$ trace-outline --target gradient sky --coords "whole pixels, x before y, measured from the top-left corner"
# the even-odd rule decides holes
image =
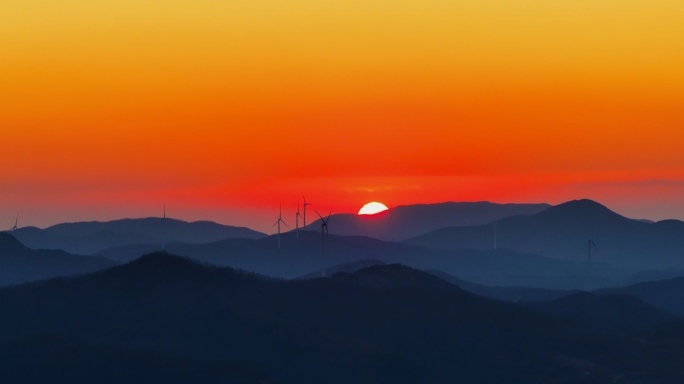
[[[21,225],[44,226],[64,221],[98,220],[159,215],[165,202],[172,217],[190,220],[207,219],[269,231],[282,201],[286,220],[294,212],[300,192],[325,211],[354,212],[371,200],[396,205],[444,201],[557,202],[590,197],[629,217],[684,219],[684,4],[679,0],[477,0],[353,0],[347,1],[227,0],[23,0],[0,2],[0,226],[10,227],[18,210]]]

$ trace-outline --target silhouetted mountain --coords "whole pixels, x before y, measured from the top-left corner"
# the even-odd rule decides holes
[[[333,266],[326,268],[322,270],[307,274],[298,278],[300,280],[312,279],[316,278],[325,277],[329,277],[337,273],[353,273],[361,269],[377,265],[384,265],[386,264],[378,260],[361,260],[359,261],[354,261]]]
[[[2,372],[3,382],[21,384],[42,384],[47,382],[70,383],[99,383],[103,384],[138,383],[202,383],[269,384],[274,382],[265,379],[261,373],[250,367],[241,365],[192,360],[152,354],[128,349],[79,344],[68,338],[60,339],[59,337],[38,335],[16,338],[0,343],[0,368]]]
[[[620,285],[626,286],[646,282],[652,282],[666,280],[675,278],[680,277],[684,277],[684,270],[680,269],[672,268],[657,270],[644,270],[628,276],[624,279]]]
[[[102,250],[116,246],[135,244],[148,244],[159,246],[165,242],[206,243],[232,238],[243,238],[256,239],[265,237],[265,234],[242,227],[227,226],[207,221],[187,222],[175,219],[149,218],[141,219],[125,219],[107,222],[84,222],[59,224],[45,229],[40,229],[33,227],[21,228],[13,233],[18,239],[31,248],[38,249],[61,249],[74,254],[94,254]]]
[[[467,280],[487,285],[516,286],[526,286],[559,289],[592,289],[615,285],[634,270],[611,267],[595,262],[590,271],[584,263],[553,259],[506,250],[486,251],[460,250],[435,250],[400,243],[388,242],[366,237],[346,237],[327,235],[324,242],[320,233],[301,230],[297,239],[293,233],[282,234],[281,239],[281,249],[277,245],[277,235],[258,240],[230,239],[208,244],[167,244],[166,249],[170,252],[213,264],[238,268],[270,276],[291,279],[341,264],[366,260],[377,260],[387,264],[399,263],[420,269],[438,269]],[[153,246],[128,246],[113,248],[98,254],[122,262],[133,260],[141,255],[155,250]]]
[[[667,312],[679,315],[684,315],[684,280],[684,276],[666,280],[640,283],[628,286],[616,288],[609,288],[597,290],[595,293],[600,294],[623,294],[633,296],[652,306]]]
[[[3,351],[0,368],[4,378],[30,368],[32,378],[75,383],[112,382],[109,373],[129,383],[148,383],[152,374],[179,383],[197,369],[195,383],[213,382],[336,383],[440,383],[463,382],[494,383],[607,382],[635,369],[634,361],[639,361],[638,372],[651,382],[677,382],[683,371],[679,360],[660,352],[660,345],[643,344],[624,338],[598,337],[591,332],[514,305],[477,297],[423,272],[396,265],[370,267],[351,274],[339,273],[328,279],[284,281],[266,279],[230,269],[209,267],[167,254],[148,255],[129,264],[91,275],[0,289],[0,344],[16,352]]]
[[[60,250],[33,250],[26,247],[9,233],[0,232],[0,285],[9,285],[62,276],[68,276],[87,273],[110,267],[118,263],[105,258],[99,257],[80,256],[72,255]]]
[[[329,233],[342,236],[366,236],[386,240],[397,241],[420,235],[443,227],[478,225],[489,223],[510,216],[535,214],[549,208],[549,204],[501,204],[486,202],[448,202],[436,204],[420,204],[394,207],[389,210],[373,215],[339,214],[331,215]],[[305,229],[319,232],[321,223],[311,208],[308,210],[316,220],[309,224]]]
[[[675,319],[674,316],[655,308],[632,296],[626,295],[597,295],[586,292],[579,292],[555,300],[546,302],[530,303],[527,306],[546,314],[571,321],[599,331],[608,332],[623,332],[648,329]]]
[[[488,286],[463,280],[439,270],[427,270],[425,271],[466,291],[480,296],[498,300],[514,302],[527,302],[548,301],[571,295],[575,291],[554,290],[538,288],[524,287],[514,287]]]
[[[479,226],[445,228],[406,240],[406,243],[427,247],[451,249],[467,248],[478,249],[492,249],[495,243],[498,247],[551,257],[581,261],[588,259],[588,241],[592,238],[598,249],[592,249],[592,260],[619,265],[630,265],[642,268],[659,268],[673,266],[684,266],[684,261],[681,257],[681,251],[684,247],[684,223],[671,220],[651,224],[636,220],[627,219],[590,200],[580,200],[557,205],[535,215],[511,217],[499,220],[495,223]]]
[[[454,291],[454,286],[441,279],[426,273],[420,272],[412,268],[399,264],[384,265],[376,265],[361,269],[353,273],[339,273],[332,276],[334,280],[352,283],[357,285],[361,285],[378,289],[407,289],[418,288],[423,289],[427,288],[448,291]]]

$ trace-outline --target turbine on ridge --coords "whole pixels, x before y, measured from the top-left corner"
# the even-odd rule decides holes
[[[302,195],[303,199],[303,227],[306,227],[306,207],[311,204],[307,202],[305,197],[303,193]]]
[[[329,215],[324,219],[315,209],[315,211],[320,218],[321,220],[321,228],[322,236],[324,236],[326,234],[328,234],[328,222],[330,218],[332,212],[332,208],[331,207]]]
[[[282,219],[282,206],[281,204],[280,209],[279,217],[278,219],[274,225],[275,226],[277,225],[278,242],[278,246],[279,250],[281,246],[280,236],[281,232],[281,228],[280,225],[281,223],[285,225],[288,229],[289,227]]]
[[[14,226],[9,230],[13,231],[17,231],[18,229],[18,212],[15,219],[15,223]]]
[[[590,239],[587,243],[588,259],[588,263],[591,263],[591,252],[592,246],[595,250],[599,251],[598,250],[594,242]]]
[[[300,213],[300,205],[298,200],[298,205],[296,215],[296,236],[298,239],[298,234],[299,226],[298,221],[301,216],[302,218],[302,215]]]

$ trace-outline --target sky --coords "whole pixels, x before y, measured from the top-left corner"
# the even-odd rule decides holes
[[[271,232],[282,202],[284,219],[293,216],[302,192],[316,209],[353,213],[370,200],[392,205],[449,201],[542,202],[555,203],[589,197],[630,218],[684,219],[684,4],[681,0],[479,0],[351,0],[347,1],[231,0],[26,0],[0,2],[0,226],[11,227],[18,211],[21,225],[47,226],[58,222],[160,216],[165,203],[171,217],[189,220],[206,219]]]

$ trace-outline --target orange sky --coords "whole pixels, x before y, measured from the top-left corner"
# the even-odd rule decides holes
[[[157,215],[165,202],[175,218],[213,220],[268,230],[281,200],[287,213],[294,210],[299,192],[305,192],[312,201],[338,211],[354,211],[372,199],[393,205],[440,201],[558,202],[589,196],[630,217],[684,218],[684,2],[666,0],[634,1],[485,0],[481,1],[406,0],[300,1],[149,0],[85,1],[24,0],[0,3],[0,143],[0,227],[19,211],[24,225],[46,226],[57,222]]]

